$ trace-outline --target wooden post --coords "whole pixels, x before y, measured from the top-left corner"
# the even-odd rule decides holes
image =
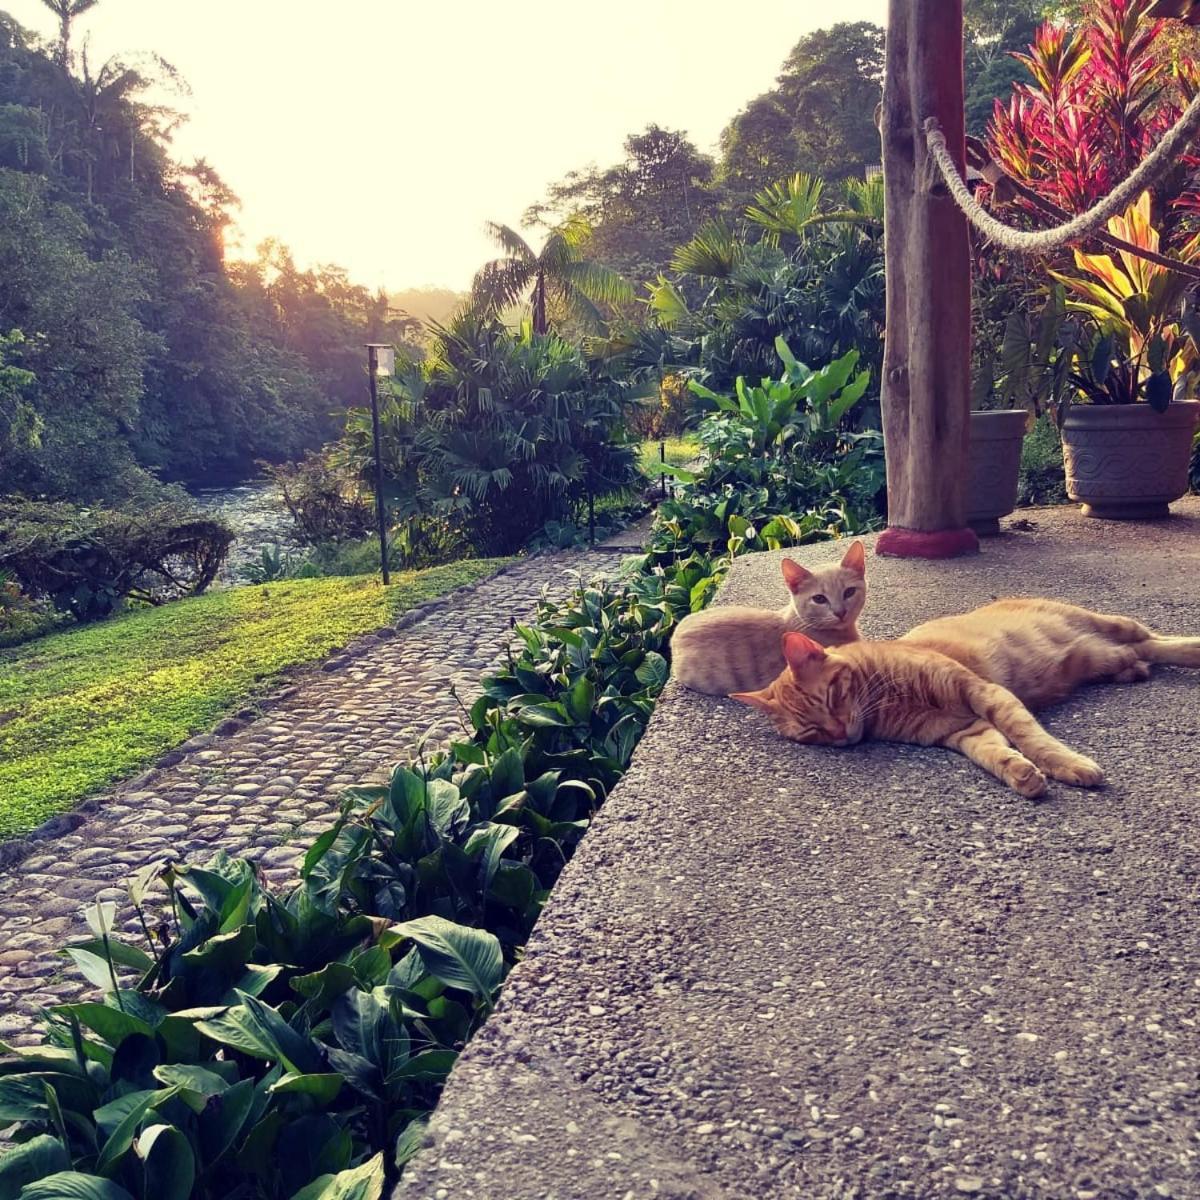
[[[978,539],[966,523],[965,489],[969,447],[970,264],[967,222],[946,190],[927,151],[923,123],[935,116],[961,169],[965,157],[962,0],[889,0],[885,83],[881,124],[885,186],[886,338],[883,369],[882,406],[887,465],[889,527],[877,542],[878,554],[938,558],[978,551]]]

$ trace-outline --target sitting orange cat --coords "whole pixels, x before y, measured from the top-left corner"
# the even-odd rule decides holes
[[[805,743],[851,745],[867,737],[948,747],[964,754],[1025,796],[1038,796],[1046,789],[1044,774],[1081,787],[1102,783],[1100,767],[1055,739],[1038,725],[1025,705],[1036,707],[1061,700],[1080,684],[1104,680],[1129,681],[1147,678],[1151,662],[1200,666],[1200,638],[1162,637],[1132,619],[1102,614],[1048,600],[1004,600],[963,615],[930,621],[894,642],[856,642],[828,650],[797,632],[783,635],[786,668],[767,689],[733,694],[733,698],[767,711],[783,736]]]

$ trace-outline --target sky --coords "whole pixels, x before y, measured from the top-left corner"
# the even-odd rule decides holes
[[[488,219],[517,226],[525,209],[570,170],[619,161],[623,139],[650,123],[685,130],[702,149],[712,151],[723,126],[748,101],[770,87],[789,49],[804,33],[836,21],[883,20],[887,0],[741,0],[522,0],[504,5],[493,0],[267,0],[104,0],[76,23],[75,48],[87,37],[93,65],[114,53],[154,51],[180,71],[191,92],[172,101],[189,119],[175,136],[176,155],[183,161],[206,157],[243,201],[238,222],[243,254],[271,235],[291,245],[301,266],[335,262],[372,289],[430,285],[466,289],[477,267],[496,253],[482,226]],[[0,0],[17,22],[49,38],[57,21],[39,0]]]

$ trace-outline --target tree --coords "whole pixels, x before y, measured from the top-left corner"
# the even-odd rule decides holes
[[[966,88],[965,104],[968,134],[982,135],[992,114],[995,99],[1006,97],[1025,72],[1014,54],[1028,45],[1040,20],[1044,6],[1043,0],[964,0],[965,66]]]
[[[874,115],[881,96],[884,30],[868,22],[841,23],[805,36],[796,44],[783,66],[775,87],[755,100],[726,127],[721,136],[723,179],[732,190],[745,197],[799,170],[831,181],[862,175],[865,167],[880,162],[880,143]]]
[[[583,257],[582,250],[590,238],[591,228],[587,221],[577,216],[549,234],[540,252],[535,252],[524,238],[505,224],[489,223],[486,228],[504,252],[504,256],[488,263],[477,273],[473,285],[473,296],[484,312],[498,312],[528,297],[531,307],[533,332],[540,335],[548,332],[547,302],[557,298],[569,312],[587,323],[599,324],[600,314],[596,304],[619,304],[632,300],[632,288],[622,276],[608,268]]]
[[[43,4],[58,17],[60,24],[60,36],[55,48],[55,61],[65,69],[69,67],[71,60],[70,42],[73,22],[78,17],[96,6],[101,0],[42,0]]]
[[[651,124],[642,132],[625,138],[623,161],[603,169],[594,166],[572,173],[549,189],[548,199],[527,209],[524,223],[554,228],[576,214],[586,219],[593,231],[587,247],[589,257],[641,284],[655,279],[667,266],[675,247],[690,239],[705,221],[717,215],[721,192],[713,186],[714,165],[712,159],[700,153],[684,133]]]

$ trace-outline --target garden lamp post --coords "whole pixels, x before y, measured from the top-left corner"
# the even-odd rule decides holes
[[[383,474],[377,387],[378,376],[388,377],[393,373],[395,360],[394,348],[388,344],[367,343],[374,452],[376,510],[379,538],[382,582],[387,586],[390,582],[386,529]]]

